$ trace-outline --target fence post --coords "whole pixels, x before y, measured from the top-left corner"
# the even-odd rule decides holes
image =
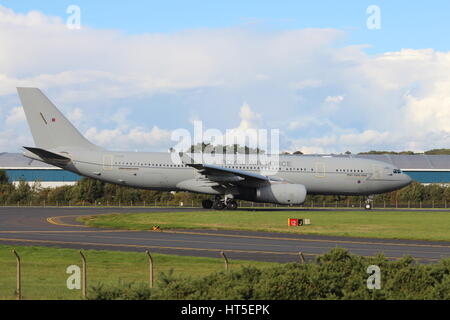
[[[21,300],[22,297],[21,292],[21,262],[20,257],[14,248],[12,251],[16,258],[16,300]]]
[[[86,259],[82,251],[80,250],[79,252],[82,259],[82,268],[83,278],[83,282],[82,286],[83,286],[82,290],[82,294],[83,298],[86,298],[87,294],[87,266]]]
[[[224,260],[225,268],[226,271],[228,271],[229,267],[229,263],[228,259],[223,251],[220,253]]]
[[[300,250],[299,254],[300,260],[302,264],[305,264],[305,258],[302,252]]]
[[[152,288],[153,288],[154,278],[153,261],[153,259],[151,255],[148,250],[146,250],[147,258],[148,256],[149,266],[149,287]]]

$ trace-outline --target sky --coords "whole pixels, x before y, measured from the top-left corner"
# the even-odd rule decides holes
[[[192,131],[194,121],[202,121],[205,129],[240,132],[250,129],[280,130],[280,149],[287,151],[301,150],[305,153],[324,153],[357,152],[373,150],[416,151],[450,147],[450,45],[448,41],[450,1],[413,2],[409,1],[249,1],[56,1],[0,1],[0,152],[20,152],[21,146],[34,145],[15,88],[19,86],[40,87],[89,140],[105,147],[120,150],[165,151],[177,143],[171,139],[172,131],[182,128]],[[80,20],[74,19],[74,11],[68,10],[74,4],[80,11]],[[78,22],[81,28],[71,28]]]

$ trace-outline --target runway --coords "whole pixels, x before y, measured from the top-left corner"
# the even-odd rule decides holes
[[[211,257],[218,258],[221,251],[225,252],[230,259],[239,259],[263,261],[286,262],[299,261],[299,252],[302,251],[307,261],[336,247],[346,248],[352,253],[365,256],[373,256],[381,252],[391,259],[396,259],[409,254],[421,262],[428,263],[450,257],[450,242],[439,242],[404,240],[393,240],[302,235],[259,232],[217,230],[163,230],[162,232],[113,230],[89,228],[76,221],[76,217],[83,215],[160,211],[161,212],[172,212],[180,210],[179,208],[44,208],[24,208],[8,207],[0,209],[0,244],[34,246],[61,247],[65,248],[110,250],[143,252],[148,249],[152,252],[192,256]],[[197,211],[199,209],[180,209]]]

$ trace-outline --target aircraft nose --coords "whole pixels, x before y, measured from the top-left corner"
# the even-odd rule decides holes
[[[405,174],[403,174],[403,176],[404,182],[403,182],[405,187],[412,183],[413,180],[412,179],[409,175]]]

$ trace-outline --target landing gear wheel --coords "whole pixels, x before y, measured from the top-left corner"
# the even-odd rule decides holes
[[[203,200],[202,203],[202,207],[205,209],[211,209],[213,206],[213,201],[209,200]]]
[[[373,208],[373,195],[369,195],[371,196],[368,196],[365,202],[365,209],[368,210],[372,210]]]
[[[224,202],[222,201],[215,201],[213,205],[213,208],[216,210],[221,210],[225,209],[226,206]]]
[[[238,207],[238,205],[236,201],[232,200],[231,200],[227,202],[227,209],[230,210],[236,210]]]

